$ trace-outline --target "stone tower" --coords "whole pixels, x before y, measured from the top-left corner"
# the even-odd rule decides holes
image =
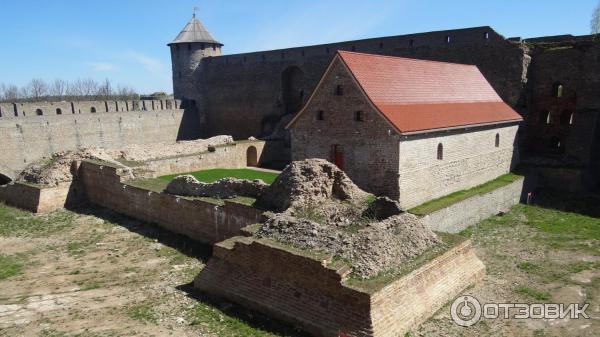
[[[196,18],[195,13],[192,18],[174,40],[169,45],[171,53],[173,83],[174,97],[178,99],[195,101],[198,93],[193,80],[193,74],[202,59],[206,57],[220,56],[223,44],[215,40],[202,24]]]

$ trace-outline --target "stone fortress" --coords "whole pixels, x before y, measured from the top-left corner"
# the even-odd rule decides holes
[[[252,136],[280,140],[285,144],[281,154],[282,163],[291,159],[289,134],[283,128],[307,100],[337,50],[359,52],[476,65],[501,98],[524,117],[525,122],[520,129],[518,146],[521,154],[522,166],[540,186],[580,191],[598,187],[600,167],[600,42],[591,36],[553,36],[527,39],[505,38],[489,27],[482,27],[394,36],[232,55],[221,55],[222,43],[217,41],[194,16],[178,37],[170,45],[173,68],[174,93],[176,98],[184,100],[197,108],[200,121],[200,132],[204,137],[228,133],[238,140]]]
[[[0,200],[41,214],[85,201],[148,222],[213,246],[213,255],[194,282],[195,288],[292,323],[317,336],[400,336],[413,329],[485,275],[485,267],[474,253],[470,241],[452,234],[514,205],[520,200],[524,182],[520,176],[501,186],[429,213],[406,212],[408,208],[463,188],[469,176],[455,176],[456,168],[439,166],[419,177],[402,177],[402,172],[412,172],[416,152],[434,149],[442,137],[455,149],[445,153],[449,163],[457,162],[472,170],[477,185],[509,171],[521,156],[522,169],[541,186],[579,190],[594,188],[598,181],[600,122],[600,46],[590,37],[563,36],[524,40],[506,39],[487,27],[408,35],[226,56],[220,55],[222,46],[194,16],[169,46],[173,62],[174,99],[118,102],[0,103],[0,129],[2,137]],[[343,163],[336,148],[329,157],[328,148],[319,149],[321,158],[289,162],[311,156],[311,134],[320,106],[310,106],[309,97],[322,93],[324,105],[338,83],[332,80],[323,92],[316,90],[342,51],[419,59],[475,65],[471,66],[450,65],[471,70],[494,104],[505,105],[511,116],[487,121],[492,123],[445,133],[440,127],[425,129],[431,134],[408,140],[399,123],[392,142],[386,144],[394,151],[363,151],[359,161]],[[250,166],[286,167],[271,186],[259,182],[223,180],[213,184],[202,184],[190,176],[177,177],[166,186],[156,184],[161,176],[217,168],[241,168]],[[371,188],[357,164],[383,161],[394,162],[393,177],[383,177],[381,186],[391,181],[400,196]],[[29,176],[54,170],[62,172],[62,178],[56,184],[40,184]],[[336,111],[344,111],[359,95],[346,76],[346,94]],[[382,108],[369,110],[363,101],[359,120],[369,122]],[[390,136],[381,120],[365,131],[378,136]],[[55,152],[100,146],[100,151],[54,156]],[[501,152],[498,167],[477,165]],[[445,94],[470,90],[448,81]],[[300,215],[315,204],[323,218]],[[445,155],[437,145],[438,154],[428,159],[439,164]],[[445,178],[426,186],[427,175]],[[394,277],[379,279],[379,273],[395,270]],[[142,156],[127,154],[130,146],[137,147]],[[358,273],[365,259],[374,263],[366,265],[366,274]],[[485,150],[466,145],[489,142]],[[303,122],[300,112],[303,107],[311,112]],[[398,258],[404,251],[414,260]],[[246,197],[246,201],[235,200],[234,196]],[[359,264],[352,259],[357,251]],[[294,117],[300,126],[294,130]]]

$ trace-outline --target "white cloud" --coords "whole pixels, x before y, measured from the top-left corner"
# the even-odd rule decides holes
[[[112,70],[116,68],[116,65],[112,64],[113,63],[99,62],[90,62],[89,64],[92,68],[93,70],[98,71],[108,71]]]
[[[165,72],[166,68],[162,62],[159,59],[153,58],[138,52],[130,50],[125,53],[124,56],[125,58],[134,62],[141,65],[149,71],[157,74],[161,74]]]

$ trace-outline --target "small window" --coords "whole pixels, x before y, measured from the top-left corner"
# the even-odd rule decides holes
[[[561,117],[561,121],[560,119],[561,125],[573,125],[574,121],[574,113],[568,110],[566,110],[562,112]]]
[[[497,149],[500,145],[500,135],[497,133],[495,137],[495,147],[497,147]]]
[[[335,95],[339,96],[343,96],[344,94],[344,89],[342,85],[338,85],[336,86]]]
[[[212,45],[213,52],[214,51],[216,51],[216,45]]]
[[[414,41],[415,40],[411,39],[409,41],[409,47],[413,47],[414,45]]]
[[[36,115],[41,116],[43,115],[43,111],[40,109],[36,109]]]
[[[61,115],[62,114],[62,110],[59,108],[56,109],[56,114],[59,115]]]
[[[201,50],[205,50],[205,44],[201,44],[201,48],[200,46]]]
[[[539,124],[551,124],[551,114],[546,110],[540,112],[538,119]]]
[[[325,120],[324,119],[324,111],[320,110],[318,112],[317,110],[316,116],[316,120],[321,121]]]
[[[188,51],[191,51],[191,44],[186,45],[188,46]]]
[[[306,56],[305,55],[305,50],[302,50],[301,53],[302,57]]]
[[[383,49],[384,48],[384,44],[385,43],[381,42],[379,44],[379,49]]]
[[[483,35],[483,38],[486,40],[490,39],[489,38],[489,32],[485,32]]]
[[[363,122],[364,120],[364,112],[362,111],[356,111],[355,113],[354,120],[358,122]]]
[[[326,48],[326,54],[329,54],[330,53],[330,49],[328,48]]]
[[[245,55],[243,58],[243,63],[246,63],[247,59],[247,58]]]
[[[554,97],[559,98],[563,97],[564,93],[564,87],[562,84],[558,83],[554,85],[553,95]]]
[[[437,159],[439,160],[443,160],[443,155],[444,157],[443,150],[443,144],[439,143],[437,149]]]
[[[95,107],[91,107],[90,112],[92,113],[96,113],[97,111]]]
[[[563,150],[563,146],[564,146],[560,138],[555,136],[556,137],[552,137],[550,141],[550,148],[558,151]]]
[[[451,40],[451,36],[447,35],[445,38],[445,42],[448,43],[448,44],[452,42]]]

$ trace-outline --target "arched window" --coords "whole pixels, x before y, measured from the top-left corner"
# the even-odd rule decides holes
[[[414,41],[415,40],[411,39],[409,41],[409,47],[413,47],[414,45]]]
[[[343,96],[344,94],[344,90],[342,89],[344,89],[342,85],[337,85],[336,88],[335,95],[339,96]]]
[[[443,144],[441,143],[439,143],[437,149],[437,159],[439,160],[443,160]]]
[[[43,111],[40,109],[36,109],[36,115],[40,116],[43,115]]]
[[[495,137],[495,147],[499,147],[500,145],[500,135],[497,133]]]
[[[90,111],[92,112],[90,113],[96,113],[97,111],[95,107],[91,107]]]
[[[542,111],[541,111],[539,115],[539,124],[551,124],[551,114],[546,110]]]
[[[61,115],[62,114],[62,110],[59,108],[56,109],[56,114],[59,115]]]
[[[552,137],[549,144],[551,149],[558,152],[562,152],[564,149],[564,145],[562,141],[559,137],[555,136],[553,137]]]
[[[485,32],[483,36],[484,39],[487,40],[489,39],[489,32]]]
[[[566,110],[562,112],[560,121],[561,123],[561,125],[573,125],[574,121],[574,113],[568,110]]]
[[[445,38],[445,42],[447,43],[451,43],[451,38],[448,34]]]
[[[557,98],[559,98],[563,97],[564,93],[564,88],[563,84],[559,83],[556,83],[553,88],[553,96]]]

